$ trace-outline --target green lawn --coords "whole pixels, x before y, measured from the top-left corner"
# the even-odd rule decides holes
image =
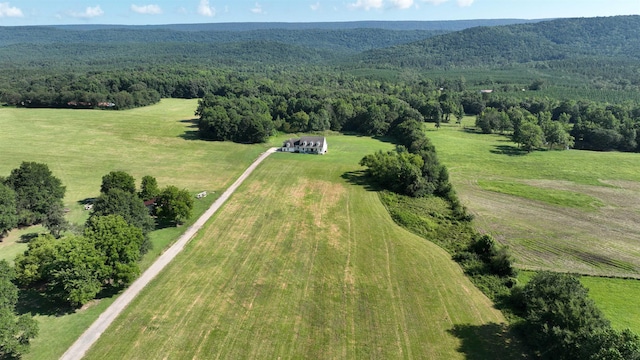
[[[79,202],[98,195],[102,176],[113,170],[129,171],[139,182],[143,175],[155,175],[161,187],[172,184],[195,193],[206,190],[213,195],[197,201],[194,218],[200,215],[224,188],[230,185],[259,154],[266,149],[267,145],[241,145],[230,143],[217,143],[194,140],[194,112],[197,106],[197,100],[166,99],[153,106],[123,111],[0,108],[0,176],[6,176],[23,161],[45,162],[55,175],[61,179],[66,188],[65,207],[69,207],[68,220],[78,224],[83,223],[88,215]],[[24,308],[35,314],[40,326],[40,334],[33,342],[30,353],[24,359],[57,359],[114,298],[106,298],[92,303],[74,313],[61,316],[45,308]],[[28,246],[23,236],[44,231],[42,227],[14,230],[0,245],[0,259],[12,260]],[[150,234],[155,247],[143,260],[141,266],[146,268],[163,249],[184,231],[185,227],[161,229]]]
[[[487,298],[474,287],[444,250],[396,226],[381,203],[377,194],[360,184],[353,172],[361,169],[356,163],[364,155],[378,149],[389,149],[393,145],[362,137],[329,136],[329,154],[322,156],[276,153],[266,160],[181,254],[155,279],[102,336],[87,355],[88,359],[157,358],[311,358],[378,358],[382,359],[403,358],[453,359],[458,358],[518,358],[517,348],[503,332],[499,324],[505,320]]]
[[[33,161],[46,163],[56,177],[60,178],[66,187],[65,207],[69,208],[68,219],[75,223],[83,223],[88,215],[79,202],[87,198],[98,196],[102,176],[113,170],[122,170],[130,173],[139,181],[145,175],[151,175],[157,178],[160,186],[173,185],[196,192],[204,190],[215,191],[226,188],[234,179],[267,145],[246,146],[229,143],[214,143],[194,140],[195,125],[192,121],[197,104],[196,100],[164,99],[158,105],[124,111],[49,109],[21,109],[0,107],[0,176],[6,176],[23,161]],[[26,249],[26,244],[7,243],[0,243],[0,258],[12,259],[15,253]]]
[[[476,225],[481,231],[491,233],[498,241],[509,246],[516,259],[517,266],[526,269],[544,269],[596,275],[640,277],[640,166],[640,154],[615,152],[567,151],[537,151],[528,154],[520,151],[507,137],[498,134],[486,135],[459,126],[446,124],[437,131],[432,124],[427,124],[428,134],[436,147],[441,161],[448,166],[451,179],[464,204],[476,215]],[[463,125],[473,125],[474,118],[464,118]]]
[[[585,276],[581,278],[581,282],[589,289],[589,295],[612,323],[613,327],[619,330],[628,328],[640,335],[640,309],[637,305],[640,294],[640,280],[630,279],[616,279]]]

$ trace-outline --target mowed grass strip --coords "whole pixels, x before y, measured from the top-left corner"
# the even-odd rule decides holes
[[[98,196],[102,176],[113,170],[127,171],[139,181],[146,174],[157,178],[160,186],[175,185],[195,193],[205,190],[212,194],[196,203],[194,218],[200,215],[223,189],[232,183],[259,154],[266,149],[267,145],[245,145],[200,141],[195,138],[194,112],[197,106],[197,100],[164,99],[157,105],[125,111],[77,110],[57,109],[21,109],[0,107],[0,176],[6,176],[23,161],[45,162],[67,188],[65,204],[70,210],[67,216],[72,223],[82,224],[89,215],[78,201]],[[57,359],[113,300],[112,296],[89,303],[86,307],[71,313],[60,314],[56,310],[31,304],[20,310],[35,314],[40,327],[40,333],[32,343],[30,352],[23,359]],[[28,246],[20,236],[44,232],[42,226],[12,231],[7,239],[0,244],[0,259],[12,260]],[[145,268],[171,243],[184,231],[186,227],[157,230],[149,235],[155,247],[142,260],[141,267]]]
[[[436,147],[441,161],[448,167],[451,179],[462,201],[476,216],[475,224],[480,231],[490,233],[500,242],[509,246],[516,259],[516,265],[523,269],[571,272],[597,276],[640,277],[640,169],[637,165],[640,155],[635,153],[597,152],[575,150],[522,152],[505,136],[497,134],[480,134],[471,129],[474,119],[468,116],[460,126],[446,124],[437,130],[430,124],[425,125],[426,132]]]
[[[347,358],[399,358],[452,359],[471,356],[508,358],[507,350],[491,341],[504,341],[498,333],[504,319],[487,298],[474,287],[446,252],[433,244],[396,226],[380,202],[378,195],[343,178],[346,172],[358,170],[357,160],[373,149],[391,148],[391,145],[364,138],[337,136],[328,138],[329,154],[322,156],[291,154],[274,154],[261,165],[222,209],[164,272],[159,275],[101,337],[87,355],[87,359],[221,358],[228,359],[259,358]]]
[[[591,196],[580,193],[562,190],[543,188],[520,183],[503,181],[481,180],[477,180],[478,185],[481,189],[515,196],[538,201],[554,205],[587,210],[594,210],[605,205],[600,200]]]

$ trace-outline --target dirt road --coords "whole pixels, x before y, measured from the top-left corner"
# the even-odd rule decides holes
[[[62,356],[60,360],[78,360],[82,358],[87,351],[116,318],[150,281],[183,250],[184,247],[188,242],[206,222],[224,203],[261,162],[271,154],[277,150],[277,148],[270,148],[253,162],[244,172],[211,206],[192,226],[187,229],[180,238],[157,259],[149,268],[118,297],[75,342]]]

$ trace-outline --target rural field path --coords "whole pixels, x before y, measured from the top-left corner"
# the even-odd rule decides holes
[[[109,306],[60,358],[62,360],[80,360],[93,344],[126,307],[154,277],[176,257],[183,249],[188,242],[197,232],[226,201],[259,164],[271,154],[275,152],[278,148],[271,148],[259,156],[243,173],[211,206],[192,226],[188,228],[178,240],[170,247],[134,282]]]

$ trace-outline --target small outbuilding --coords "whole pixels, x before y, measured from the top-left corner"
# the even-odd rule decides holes
[[[279,151],[286,152],[302,153],[315,154],[325,154],[328,149],[327,143],[325,137],[317,136],[305,136],[307,137],[294,138],[286,140]]]

